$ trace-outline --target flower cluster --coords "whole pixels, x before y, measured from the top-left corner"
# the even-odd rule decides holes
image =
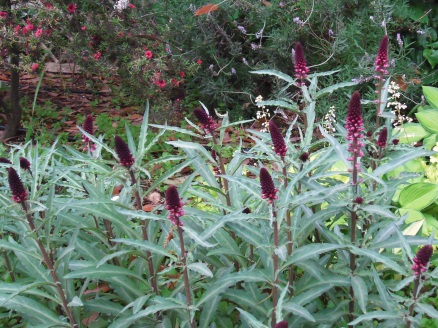
[[[353,161],[359,157],[363,157],[363,153],[361,149],[364,145],[361,141],[363,135],[364,125],[361,110],[361,100],[359,92],[355,91],[351,97],[348,109],[346,123],[345,127],[347,131],[347,138],[350,142],[348,150],[353,156],[348,158],[348,160]],[[356,169],[359,169],[359,163],[355,162]]]
[[[263,199],[267,199],[270,204],[272,204],[274,200],[278,198],[277,194],[278,190],[275,186],[271,176],[266,168],[261,168],[260,171],[260,182],[262,193],[262,197]]]
[[[267,132],[269,128],[269,124],[268,121],[270,117],[269,109],[267,109],[264,105],[260,105],[256,103],[263,101],[263,97],[260,95],[258,96],[257,96],[255,100],[257,107],[261,109],[261,111],[257,111],[256,114],[256,119],[262,121],[261,125],[262,125],[263,129],[262,127],[261,132]]]
[[[336,131],[335,125],[337,121],[336,122],[335,106],[331,106],[328,111],[324,118],[323,126],[325,130],[326,131],[330,134],[333,133],[337,132]]]
[[[28,194],[23,185],[22,182],[15,169],[11,168],[8,168],[8,180],[9,184],[12,194],[12,199],[14,202],[21,203],[27,200],[27,198]]]
[[[304,85],[303,79],[304,80],[307,76],[308,71],[309,73],[309,67],[308,69],[307,64],[304,56],[304,52],[302,46],[300,42],[298,42],[295,47],[295,56],[294,61],[295,75],[298,80],[300,80],[301,81],[297,82],[297,86],[301,86]]]
[[[217,124],[214,120],[206,111],[201,108],[197,108],[195,109],[194,110],[194,114],[200,123],[202,128],[204,129],[206,133],[208,133],[212,134],[215,129],[217,128]]]
[[[388,73],[387,68],[389,67],[388,54],[388,37],[386,34],[382,39],[379,48],[377,57],[375,61],[375,71],[379,74],[375,76],[378,79],[383,79],[382,75],[387,75]]]
[[[288,149],[286,146],[284,139],[279,129],[273,120],[269,120],[269,129],[274,148],[275,153],[280,156],[283,157],[285,156]]]
[[[415,275],[421,275],[421,273],[426,272],[429,262],[433,253],[433,247],[430,245],[425,245],[418,251],[416,256],[413,260],[414,264],[411,269],[413,270]]]
[[[184,216],[184,212],[182,209],[183,205],[184,205],[179,196],[178,191],[176,187],[172,185],[167,190],[165,194],[166,202],[166,208],[169,212],[168,218],[171,220],[174,225],[179,226],[183,226],[183,224],[179,219],[183,214]]]
[[[396,82],[392,81],[391,82],[388,88],[388,92],[390,95],[388,98],[387,107],[389,107],[393,106],[394,108],[395,109],[390,112],[394,114],[395,114],[395,118],[391,120],[394,126],[399,126],[403,124],[405,122],[412,122],[412,118],[406,116],[402,114],[402,111],[406,109],[407,105],[403,103],[400,102],[399,99],[401,97],[400,88],[400,87]]]
[[[93,121],[93,118],[91,114],[90,114],[86,116],[86,117],[83,124],[83,130],[89,134],[92,135],[94,135]],[[90,148],[90,152],[92,152],[96,149],[96,145],[94,143],[90,145],[91,139],[86,136],[87,135],[82,135],[82,140],[83,142],[88,144]],[[83,150],[87,150],[88,149],[88,145],[87,147]]]
[[[385,148],[386,146],[387,139],[388,135],[388,131],[386,127],[384,127],[380,132],[377,142],[377,145],[382,148]]]
[[[115,150],[119,159],[121,165],[129,169],[133,164],[134,163],[134,159],[130,151],[128,146],[123,140],[120,136],[115,136]]]

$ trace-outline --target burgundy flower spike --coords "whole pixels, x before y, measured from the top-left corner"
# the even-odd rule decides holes
[[[288,328],[288,323],[286,321],[282,321],[277,323],[276,324],[274,328]]]
[[[267,200],[272,204],[274,200],[278,198],[276,194],[277,194],[278,190],[275,186],[271,176],[266,168],[261,168],[260,171],[260,181],[262,192],[262,198]]]
[[[31,166],[31,164],[26,158],[22,157],[20,157],[19,160],[21,169],[25,170],[29,170]]]
[[[89,134],[92,135],[94,135],[93,122],[93,118],[91,114],[90,114],[86,116],[86,117],[83,124],[83,130]],[[83,135],[82,137],[82,141],[85,142],[89,142],[91,141],[87,136]]]
[[[1,157],[0,159],[0,163],[8,164],[12,164],[13,163],[9,160],[5,158]]]
[[[363,120],[361,110],[361,98],[359,92],[355,91],[352,96],[349,104],[347,116],[346,123],[345,127],[347,131],[347,138],[350,142],[348,150],[353,156],[347,159],[352,160],[353,162],[354,158],[361,157],[364,155],[361,148],[365,145],[359,140],[363,138],[363,133],[364,127]]]
[[[213,131],[217,128],[217,124],[210,115],[208,115],[206,111],[201,108],[198,108],[194,109],[194,114],[198,120],[201,124],[202,128],[204,129],[206,133],[213,133]]]
[[[288,149],[286,146],[285,142],[281,133],[279,129],[272,119],[269,122],[269,129],[272,141],[273,141],[274,149],[275,153],[280,156],[283,157],[285,156]]]
[[[418,251],[416,256],[413,260],[414,264],[411,269],[413,270],[415,275],[421,275],[421,273],[426,272],[429,263],[432,255],[433,253],[433,247],[430,245],[425,245]]]
[[[295,47],[295,66],[294,64],[295,71],[295,75],[297,79],[302,80],[299,82],[297,82],[297,85],[300,86],[304,84],[303,80],[307,77],[307,73],[309,72],[309,67],[308,69],[307,64],[304,56],[304,52],[302,46],[300,42],[298,42]]]
[[[380,45],[377,57],[375,61],[375,70],[378,74],[375,78],[381,79],[383,75],[387,75],[388,73],[387,68],[389,67],[388,54],[388,37],[386,34],[382,39]]]
[[[129,169],[133,164],[134,163],[134,159],[130,151],[128,146],[123,140],[120,136],[115,136],[115,150],[119,159],[121,165]]]
[[[377,145],[382,148],[385,148],[386,146],[387,139],[388,135],[388,131],[386,127],[384,127],[380,132],[377,142]]]
[[[172,185],[167,190],[165,195],[166,199],[166,209],[170,211],[169,212],[168,218],[171,220],[174,225],[179,226],[183,226],[183,224],[179,219],[183,214],[184,216],[184,212],[182,209],[183,205],[184,205],[180,198],[176,187]]]
[[[8,168],[8,178],[9,184],[12,194],[12,199],[14,202],[21,203],[27,200],[27,198],[28,194],[23,185],[22,182],[15,169],[11,168]]]

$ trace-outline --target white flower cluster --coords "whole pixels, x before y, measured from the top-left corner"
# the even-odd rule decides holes
[[[115,3],[114,8],[117,12],[120,12],[127,8],[129,4],[129,0],[119,0]]]
[[[337,121],[336,120],[335,110],[335,106],[331,106],[328,111],[324,118],[323,126],[325,130],[326,131],[330,134],[335,133],[336,131],[336,129],[334,125]]]
[[[412,118],[406,116],[402,114],[402,110],[404,110],[407,108],[406,104],[402,103],[398,100],[401,96],[400,90],[399,92],[400,87],[396,82],[392,81],[391,82],[388,88],[388,93],[392,95],[388,98],[387,108],[388,107],[394,106],[394,110],[390,111],[396,116],[392,121],[393,125],[395,126],[399,126],[403,124],[405,122],[412,122]]]
[[[256,103],[258,108],[262,109],[261,110],[256,112],[256,116],[257,120],[263,120],[264,118],[264,122],[261,123],[262,127],[261,132],[268,132],[269,130],[269,120],[270,116],[269,109],[265,109],[267,108],[263,105],[258,105],[257,103],[263,101],[263,97],[260,95],[256,97],[255,101]]]

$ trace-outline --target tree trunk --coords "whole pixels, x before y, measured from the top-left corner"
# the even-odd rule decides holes
[[[11,57],[11,80],[9,96],[10,96],[10,103],[5,102],[5,113],[7,120],[7,124],[4,132],[1,138],[2,141],[6,140],[16,135],[20,124],[22,114],[22,110],[19,101],[20,101],[19,88],[20,83],[19,76],[19,52],[18,48],[14,46],[10,51]]]

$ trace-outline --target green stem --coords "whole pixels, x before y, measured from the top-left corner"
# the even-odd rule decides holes
[[[278,272],[277,274],[278,268],[278,255],[276,251],[277,251],[279,242],[278,229],[277,214],[275,210],[273,210],[273,214],[274,220],[273,218],[274,242],[273,262],[274,276],[274,280],[272,289],[273,299],[273,303],[272,324],[272,328],[274,328],[276,324],[277,316],[276,314],[278,301]]]
[[[151,278],[151,285],[153,290],[156,295],[160,295],[159,294],[154,267],[152,259],[152,255],[150,251],[146,250],[146,254],[148,266],[149,273]],[[131,184],[134,188],[134,194],[136,201],[136,207],[138,211],[142,210],[142,203],[140,195],[137,186],[137,180],[132,169],[129,169],[129,172],[131,180]],[[149,241],[148,236],[147,229],[148,221],[144,220],[141,220],[142,237],[144,241]]]
[[[186,297],[188,308],[190,324],[191,328],[196,328],[196,324],[195,323],[191,318],[191,313],[190,308],[192,304],[190,285],[188,277],[186,254],[184,243],[183,234],[181,226],[178,225],[178,233],[180,242],[181,256],[181,260],[184,268],[183,271],[183,277],[186,296]]]
[[[69,308],[66,296],[56,272],[52,261],[38,235],[32,216],[29,212],[29,208],[25,200],[21,204],[24,211],[25,211],[27,220],[32,233],[35,233],[36,237],[35,239],[42,255],[43,255],[43,261],[48,269],[52,277],[53,282],[54,282],[61,300],[64,311],[73,327],[73,328],[77,328],[80,326],[76,322]]]
[[[286,211],[287,234],[287,254],[289,258],[292,255],[293,247],[292,233],[291,218],[291,214],[288,208]],[[283,167],[284,185],[284,190],[287,190],[288,186],[287,170],[286,165],[284,158],[284,156],[282,156]],[[288,271],[289,283],[290,292],[293,293],[294,272],[292,266],[291,266]]]
[[[415,280],[414,283],[414,287],[413,294],[412,299],[413,297],[413,301],[409,308],[409,316],[412,317],[418,296],[418,291],[420,283],[420,275],[418,275]],[[410,328],[411,325],[411,321],[406,318],[406,328]]]

